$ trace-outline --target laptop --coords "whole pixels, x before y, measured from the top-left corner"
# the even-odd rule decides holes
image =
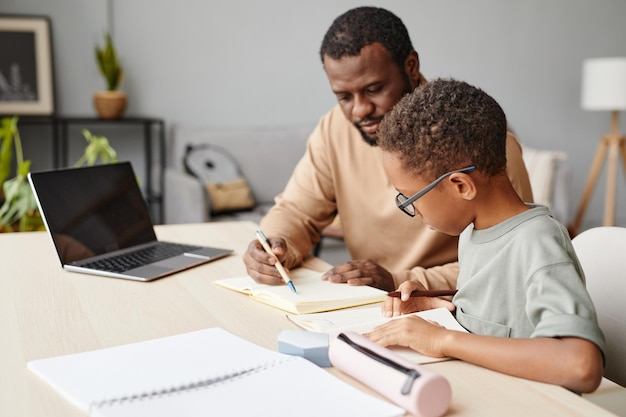
[[[141,281],[150,281],[233,254],[231,249],[208,247],[158,241],[154,229],[147,205],[140,191],[135,174],[129,161],[120,163],[29,173],[28,177],[48,233],[52,240],[62,267],[68,271]]]

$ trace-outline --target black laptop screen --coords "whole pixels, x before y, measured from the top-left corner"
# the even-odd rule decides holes
[[[31,173],[30,178],[41,211],[62,263],[66,264],[92,256],[101,254],[156,240],[155,234],[146,203],[138,187],[137,179],[129,162],[97,166]]]

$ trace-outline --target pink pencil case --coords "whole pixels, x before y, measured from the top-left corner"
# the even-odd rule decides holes
[[[364,336],[354,332],[343,332],[335,339],[331,341],[329,349],[329,357],[332,365],[349,375],[367,385],[410,413],[419,417],[440,417],[448,410],[451,399],[451,389],[447,380],[442,376],[424,367],[409,361],[388,349],[373,342]]]

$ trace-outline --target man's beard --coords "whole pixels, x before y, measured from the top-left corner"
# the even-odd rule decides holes
[[[377,141],[377,137],[373,137],[366,134],[360,127],[361,123],[367,122],[371,121],[378,122],[382,121],[384,115],[379,117],[367,117],[358,121],[353,123],[353,124],[357,129],[360,133],[363,139],[368,145],[373,146],[378,146]],[[405,84],[404,88],[402,93],[394,105],[399,102],[401,98],[413,91],[410,80],[407,74],[403,72]]]
[[[363,122],[367,122],[373,120],[378,120],[378,121],[382,120],[382,117],[378,118],[366,118],[354,123],[354,126],[357,128],[361,135],[363,139],[368,145],[373,146],[377,146],[377,138],[368,135],[361,129],[360,124]]]

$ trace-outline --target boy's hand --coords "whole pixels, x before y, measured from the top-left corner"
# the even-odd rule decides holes
[[[451,302],[445,299],[437,297],[410,297],[411,292],[415,290],[425,290],[425,288],[420,282],[408,280],[401,284],[398,289],[401,293],[401,297],[387,297],[383,303],[381,310],[384,317],[393,317],[414,312],[443,307],[453,312],[455,308]]]
[[[384,346],[401,346],[408,347],[424,355],[435,357],[444,357],[442,346],[445,334],[448,330],[444,327],[434,322],[428,321],[416,316],[409,316],[409,317],[392,320],[384,324],[377,327],[364,335],[374,342]]]

